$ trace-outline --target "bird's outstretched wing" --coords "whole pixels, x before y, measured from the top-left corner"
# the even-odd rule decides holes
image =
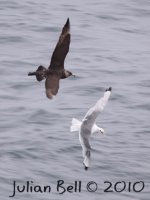
[[[90,164],[90,156],[91,152],[89,151],[91,151],[91,147],[89,142],[89,138],[90,134],[86,134],[86,129],[83,128],[85,127],[81,127],[81,129],[79,135],[79,140],[82,147],[82,152],[84,160],[83,163],[85,167],[85,170],[87,170]]]
[[[97,117],[104,108],[106,105],[111,93],[112,88],[111,87],[107,89],[106,90],[103,97],[99,99],[97,103],[91,108],[89,109],[84,118],[83,121],[82,125],[86,127],[87,129],[91,129],[93,125],[94,124]]]
[[[52,68],[57,70],[65,68],[64,67],[64,61],[67,54],[69,50],[70,40],[70,24],[69,17],[66,22],[66,23],[63,28],[60,36],[56,46],[52,55],[52,56],[49,68],[52,69]]]
[[[85,167],[85,170],[87,170],[90,164],[90,154],[91,154],[90,150],[87,150],[85,153],[84,159],[83,163]]]
[[[60,77],[56,74],[49,74],[46,79],[45,84],[46,92],[46,96],[50,99],[54,98],[52,97],[55,96],[57,94],[59,87],[59,83]]]

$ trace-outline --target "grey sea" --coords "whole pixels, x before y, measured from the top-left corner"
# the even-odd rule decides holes
[[[78,0],[74,1],[64,0],[39,0],[35,1],[29,0],[0,0],[0,195],[2,200],[14,199],[19,200],[85,200],[150,200],[150,194],[150,0],[128,0],[124,1],[114,0]],[[60,88],[56,97],[52,100],[46,99],[44,81],[38,83],[34,77],[27,77],[28,72],[33,71],[41,64],[48,67],[54,49],[62,28],[69,16],[71,27],[71,39],[70,50],[65,61],[65,68],[77,75],[60,81]],[[105,135],[92,135],[90,143],[92,147],[91,158],[91,165],[88,171],[84,170],[81,146],[76,132],[70,133],[71,118],[75,117],[82,120],[88,109],[96,103],[99,98],[103,96],[105,89],[111,86],[113,88],[111,97],[104,111],[97,119],[97,124],[105,130]]]

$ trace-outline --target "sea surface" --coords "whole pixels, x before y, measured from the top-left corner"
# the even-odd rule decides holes
[[[127,0],[123,1],[115,0],[61,0],[39,0],[35,1],[29,0],[0,0],[0,199],[5,200],[13,199],[20,200],[113,200],[150,200],[150,194],[150,0]],[[49,66],[51,56],[56,44],[62,28],[69,16],[71,27],[71,39],[70,50],[65,61],[65,67],[76,75],[60,81],[60,88],[56,97],[52,100],[46,99],[44,81],[38,83],[35,78],[27,76],[28,72],[36,70],[39,65]],[[83,164],[82,151],[76,132],[70,133],[71,118],[75,117],[82,120],[88,109],[96,103],[99,98],[103,96],[105,88],[113,87],[111,97],[104,111],[97,119],[97,124],[105,130],[105,135],[92,135],[90,143],[92,147],[91,158],[91,165],[88,171],[84,170]],[[33,191],[16,192],[12,198],[14,181],[21,188],[29,183]],[[43,192],[37,191],[47,185],[51,186],[51,191]],[[75,189],[75,184],[81,182],[81,191]],[[59,180],[65,181],[63,185],[57,188]]]

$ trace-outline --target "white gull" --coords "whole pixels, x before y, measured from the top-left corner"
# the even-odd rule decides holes
[[[96,125],[95,122],[95,121],[97,117],[103,110],[110,96],[112,88],[111,87],[107,89],[106,90],[103,97],[99,99],[97,103],[92,107],[89,109],[82,121],[82,122],[75,118],[72,119],[72,123],[70,129],[71,132],[78,131],[79,131],[79,140],[81,144],[82,148],[83,157],[84,159],[83,163],[85,167],[85,170],[87,170],[90,164],[90,160],[91,148],[89,141],[90,135],[94,133],[104,133],[104,130]]]

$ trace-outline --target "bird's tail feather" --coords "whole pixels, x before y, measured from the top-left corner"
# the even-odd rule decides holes
[[[75,118],[72,118],[71,127],[70,128],[70,132],[79,131],[80,127],[82,122]]]

